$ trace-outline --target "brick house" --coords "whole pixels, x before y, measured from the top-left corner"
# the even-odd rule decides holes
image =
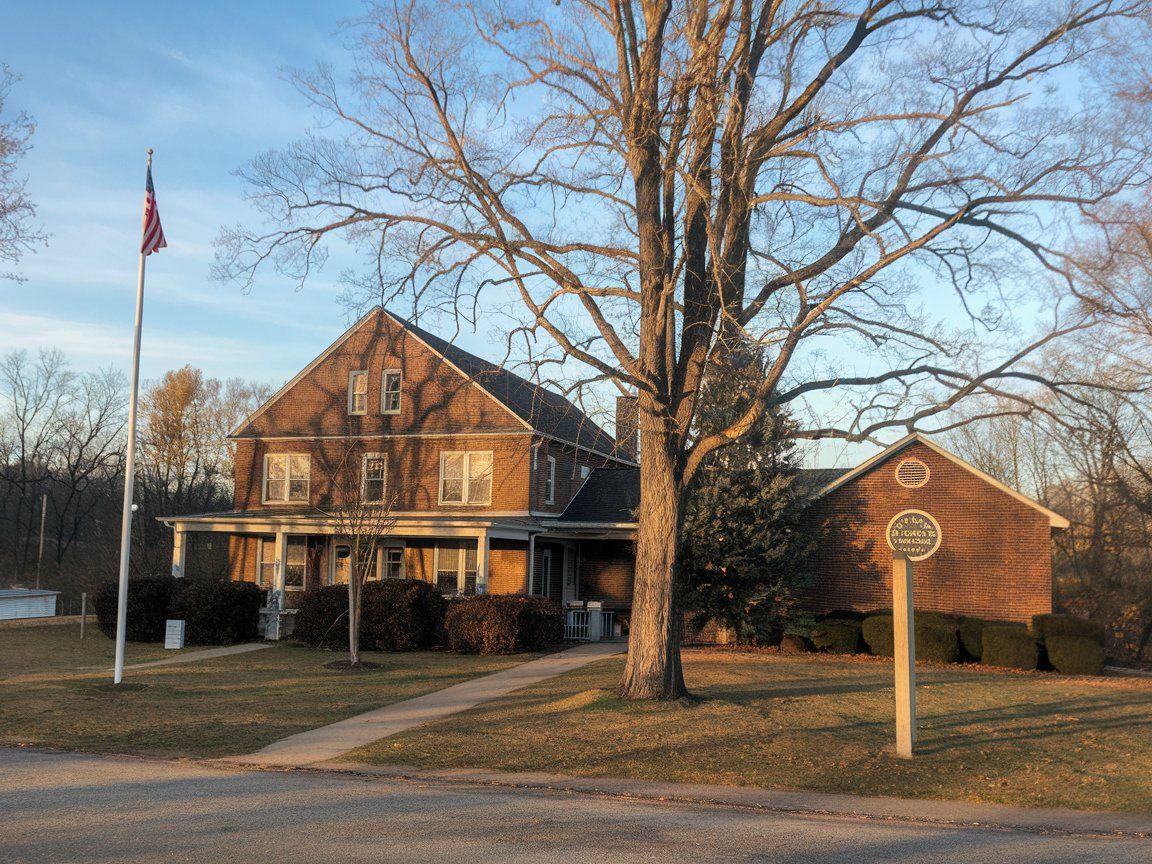
[[[1052,612],[1051,533],[1068,528],[1068,520],[1009,487],[919,434],[910,434],[852,470],[809,472],[816,488],[808,513],[819,524],[821,539],[813,560],[813,581],[802,601],[814,613],[848,609],[863,611],[892,607],[892,554],[884,536],[890,519],[905,509],[928,511],[940,525],[942,540],[939,550],[931,557],[914,565],[914,594],[916,609],[959,613],[993,619],[1028,621],[1032,615]]]
[[[631,604],[633,523],[629,510],[614,499],[608,508],[596,493],[615,472],[636,467],[634,450],[616,442],[567,399],[463,350],[378,306],[368,313],[235,429],[235,491],[232,511],[164,517],[174,530],[172,575],[183,575],[187,533],[206,532],[228,535],[230,577],[275,590],[278,603],[291,610],[306,589],[348,581],[350,545],[331,516],[349,485],[337,472],[358,465],[361,501],[391,500],[393,524],[375,563],[376,578],[413,578],[433,582],[449,594],[516,593],[551,597],[566,602],[577,634],[604,628],[605,635],[627,632],[624,612]],[[628,400],[617,422],[628,424]]]

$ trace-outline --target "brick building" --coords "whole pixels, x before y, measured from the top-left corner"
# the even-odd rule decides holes
[[[1066,519],[974,467],[925,437],[913,433],[850,471],[816,472],[817,482],[809,515],[819,526],[821,539],[812,563],[814,581],[803,597],[806,606],[816,612],[849,609],[864,611],[892,607],[892,553],[884,537],[888,523],[899,512],[910,509],[926,511],[938,521],[943,541],[935,555],[914,565],[914,596],[917,609],[953,612],[994,619],[1028,621],[1034,614],[1052,612],[1051,535],[1069,526]]]
[[[341,508],[387,501],[393,522],[374,563],[375,578],[414,578],[434,582],[447,593],[520,593],[552,597],[576,608],[589,599],[608,609],[605,626],[621,629],[611,612],[631,605],[631,517],[620,522],[592,512],[582,487],[599,488],[601,477],[636,465],[634,451],[617,443],[567,399],[465,351],[379,307],[363,317],[231,433],[235,444],[235,500],[231,511],[164,517],[174,530],[172,574],[184,575],[186,535],[191,531],[228,535],[230,578],[251,581],[276,592],[277,602],[290,610],[306,589],[349,579],[351,543],[341,532]]]

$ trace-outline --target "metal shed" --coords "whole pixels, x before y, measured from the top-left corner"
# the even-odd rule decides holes
[[[56,613],[58,591],[18,588],[0,589],[0,620],[54,617]]]

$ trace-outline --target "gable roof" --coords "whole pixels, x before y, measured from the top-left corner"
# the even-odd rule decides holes
[[[616,441],[568,399],[540,385],[535,384],[498,365],[465,351],[452,343],[384,309],[384,313],[422,341],[534,430],[562,441],[604,454],[613,454]]]
[[[911,433],[854,468],[845,472],[825,485],[815,495],[813,500],[818,499],[847,484],[911,445],[917,443],[924,445],[937,454],[976,476],[1020,502],[1042,513],[1048,518],[1051,527],[1060,530],[1068,528],[1070,524],[1068,519],[977,468],[919,433]]]
[[[558,518],[560,521],[577,522],[631,523],[636,521],[635,512],[640,503],[640,473],[638,468],[598,468],[592,470],[568,505]]]
[[[564,397],[462,349],[380,306],[372,308],[231,432],[229,437],[242,437],[253,422],[339,348],[357,331],[377,315],[385,315],[441,357],[463,376],[493,399],[527,428],[553,438],[605,455],[615,456],[615,440],[571,402]]]

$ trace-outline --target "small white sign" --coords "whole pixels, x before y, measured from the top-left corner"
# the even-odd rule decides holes
[[[182,649],[184,646],[185,634],[185,621],[182,619],[177,620],[173,619],[166,620],[165,643],[165,649]]]

